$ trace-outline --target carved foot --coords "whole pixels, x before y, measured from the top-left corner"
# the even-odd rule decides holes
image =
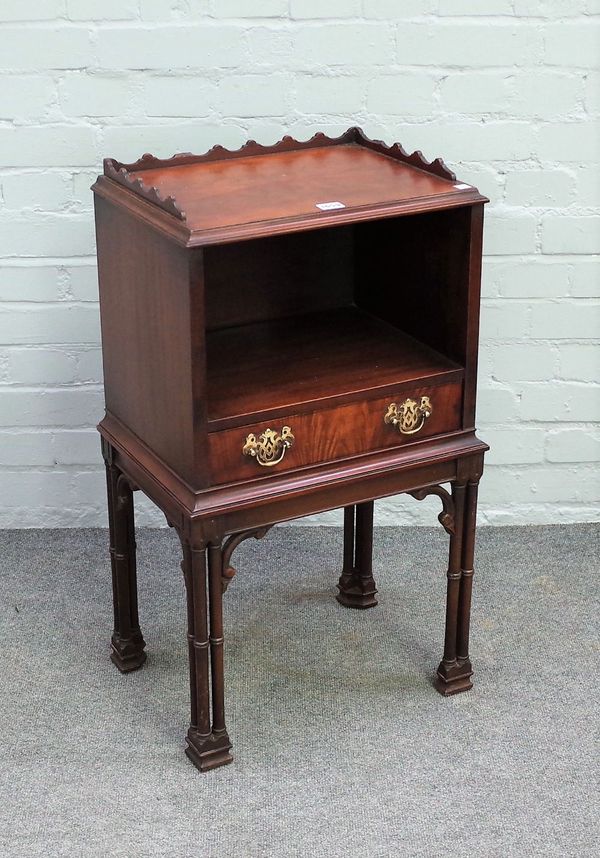
[[[378,604],[375,595],[377,591],[372,572],[373,524],[373,502],[366,502],[356,506],[344,508],[344,560],[342,573],[337,584],[339,592],[336,597],[339,603],[346,607],[361,609],[371,608]]]
[[[473,671],[471,663],[469,659],[461,659],[450,663],[443,661],[440,663],[435,680],[435,686],[439,693],[444,696],[448,696],[467,691],[471,689],[473,685],[471,678]]]
[[[110,656],[111,660],[122,674],[138,669],[146,660],[147,656],[144,650],[145,646],[145,642],[139,630],[133,633],[131,637],[124,638],[117,634],[113,634],[111,640],[111,652]]]
[[[360,609],[370,608],[375,606],[379,603],[375,597],[377,592],[376,585],[373,577],[367,577],[361,576],[354,570],[342,574],[337,585],[339,592],[336,596],[337,601],[345,607]]]
[[[233,760],[230,750],[232,746],[226,731],[212,732],[207,735],[190,728],[186,739],[188,745],[184,752],[196,767],[203,772],[228,764]]]

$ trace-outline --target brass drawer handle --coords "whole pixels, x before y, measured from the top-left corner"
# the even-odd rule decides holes
[[[422,396],[419,403],[412,399],[408,398],[398,407],[395,402],[390,404],[384,417],[385,424],[390,424],[398,428],[399,432],[406,435],[411,435],[420,431],[425,423],[425,420],[431,416],[433,409],[429,397]]]
[[[248,435],[242,450],[243,455],[254,457],[260,466],[270,467],[276,465],[283,459],[287,449],[293,446],[295,439],[290,427],[283,426],[280,434],[268,428],[257,437],[252,433]]]

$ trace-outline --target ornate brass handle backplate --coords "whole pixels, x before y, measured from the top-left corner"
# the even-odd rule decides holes
[[[407,435],[415,434],[421,430],[425,422],[431,415],[433,411],[432,404],[428,396],[422,396],[419,402],[409,398],[407,399],[398,407],[395,402],[390,404],[384,417],[384,423],[397,427],[400,433]]]
[[[254,457],[260,466],[270,467],[276,465],[283,459],[287,449],[293,446],[295,439],[290,427],[283,426],[280,434],[269,428],[263,431],[258,437],[252,433],[248,435],[242,450],[243,455]]]

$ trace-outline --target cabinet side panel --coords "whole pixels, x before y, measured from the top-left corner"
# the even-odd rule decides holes
[[[140,438],[167,464],[183,478],[191,481],[194,477],[192,363],[189,268],[187,251],[169,242],[158,233],[106,201],[96,198],[96,226],[106,408]]]
[[[477,375],[480,318],[481,279],[484,207],[481,203],[470,208],[470,232],[469,255],[468,290],[467,343],[467,348],[465,366],[465,388],[463,420],[466,428],[475,427]]]

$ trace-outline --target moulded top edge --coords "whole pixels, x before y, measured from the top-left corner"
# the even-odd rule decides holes
[[[192,230],[183,222],[172,217],[146,201],[117,187],[113,182],[100,177],[93,187],[95,193],[121,207],[128,209],[134,216],[147,223],[182,246],[190,248],[208,246],[258,238],[346,225],[400,216],[407,216],[468,206],[490,202],[483,196],[474,188],[438,197],[423,198],[392,203],[329,211],[313,215],[258,222],[249,222],[224,226]]]
[[[471,193],[461,192],[436,198],[432,197],[387,204],[373,205],[329,212],[315,215],[259,222],[251,222],[210,229],[191,230],[186,245],[190,247],[199,247],[263,237],[281,235],[293,232],[308,231],[400,216],[425,213],[431,211],[438,211],[489,202],[487,198],[478,193],[474,188]]]

